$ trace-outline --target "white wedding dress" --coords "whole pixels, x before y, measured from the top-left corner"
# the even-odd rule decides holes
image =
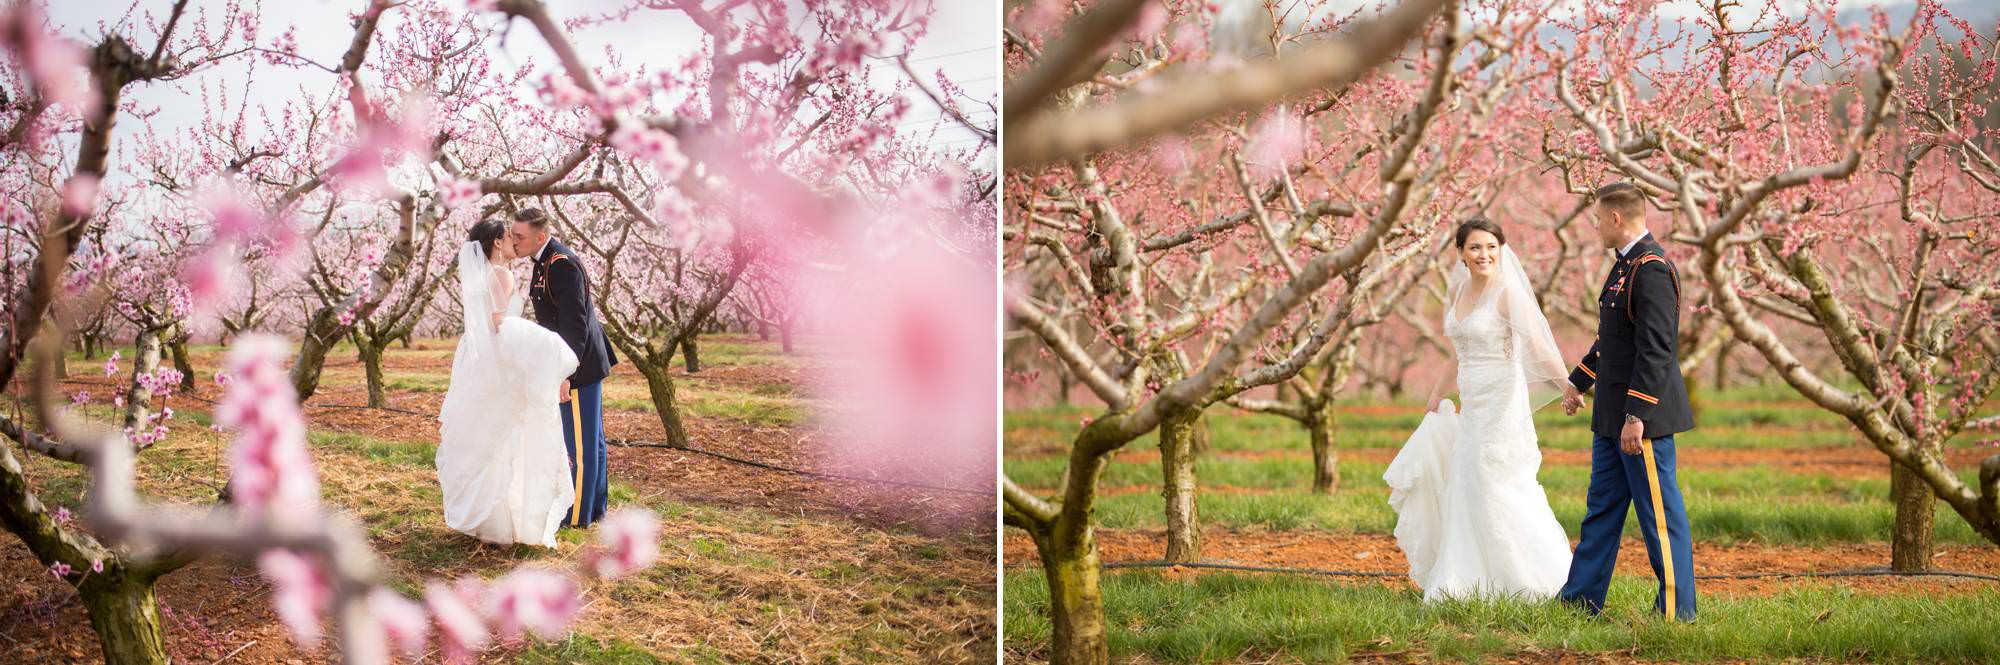
[[[1530,388],[1546,388],[1549,373],[1561,371],[1552,340],[1521,340],[1523,336],[1546,335],[1547,326],[1538,309],[1520,319],[1533,319],[1540,327],[1515,322],[1508,312],[1533,308],[1531,295],[1527,307],[1482,293],[1480,300],[1461,321],[1456,315],[1456,297],[1447,300],[1444,329],[1457,354],[1461,411],[1453,414],[1447,401],[1437,412],[1428,413],[1384,474],[1398,518],[1394,534],[1409,563],[1411,580],[1423,591],[1425,600],[1509,596],[1538,600],[1555,596],[1565,582],[1572,555],[1569,542],[1536,478],[1541,461],[1532,414],[1540,399],[1531,399]]]
[[[463,248],[460,255],[461,302],[466,304],[465,329],[455,352],[450,382],[440,414],[440,440],[435,462],[443,494],[445,522],[450,528],[492,543],[526,543],[554,547],[556,530],[567,515],[575,497],[557,404],[560,384],[579,365],[576,356],[558,334],[520,317],[525,296],[512,289],[507,274],[488,265],[476,241]],[[505,312],[496,330],[487,312]]]

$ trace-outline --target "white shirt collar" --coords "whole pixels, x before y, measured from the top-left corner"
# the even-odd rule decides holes
[[[1631,251],[1635,245],[1649,235],[1649,232],[1643,232],[1627,243],[1619,251],[1618,256],[1622,258],[1626,257]]]
[[[553,236],[551,235],[546,237],[544,241],[533,256],[535,260],[540,260],[546,251],[548,246],[553,241]]]

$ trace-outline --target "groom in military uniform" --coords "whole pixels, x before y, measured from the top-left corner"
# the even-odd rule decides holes
[[[570,248],[549,236],[547,216],[537,208],[517,210],[510,233],[516,253],[534,259],[529,294],[537,323],[561,336],[578,358],[577,370],[561,385],[560,408],[576,499],[564,525],[585,528],[604,517],[608,495],[607,453],[602,426],[601,383],[617,360],[598,320],[588,286],[589,280],[585,267]]]
[[[1592,419],[1592,467],[1585,517],[1561,599],[1595,614],[1602,611],[1621,540],[1628,504],[1637,511],[1651,566],[1660,583],[1654,609],[1670,619],[1692,621],[1697,613],[1689,522],[1675,474],[1675,434],[1693,429],[1694,424],[1677,358],[1679,283],[1675,268],[1648,231],[1646,196],[1633,184],[1620,182],[1604,186],[1594,192],[1594,212],[1602,242],[1619,253],[1598,299],[1600,320],[1596,342],[1571,374],[1564,400],[1565,410],[1572,415],[1585,405],[1580,392],[1597,387]]]

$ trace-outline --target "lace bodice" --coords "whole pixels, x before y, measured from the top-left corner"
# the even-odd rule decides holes
[[[492,286],[492,311],[500,312],[506,317],[522,317],[525,300],[525,290],[518,288],[510,273],[499,267],[492,267],[492,278],[489,282]]]
[[[1513,349],[1512,330],[1493,307],[1477,307],[1462,321],[1458,320],[1455,311],[1446,313],[1445,333],[1450,340],[1461,363],[1488,361],[1512,361]]]

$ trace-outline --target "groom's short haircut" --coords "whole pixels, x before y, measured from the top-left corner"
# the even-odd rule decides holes
[[[548,217],[540,209],[531,207],[521,209],[515,212],[513,216],[514,221],[527,223],[538,230],[543,229],[548,225]]]
[[[1593,200],[1595,204],[1617,212],[1623,217],[1629,220],[1634,220],[1642,218],[1647,203],[1645,193],[1632,183],[1620,181],[1601,186],[1593,194]]]

